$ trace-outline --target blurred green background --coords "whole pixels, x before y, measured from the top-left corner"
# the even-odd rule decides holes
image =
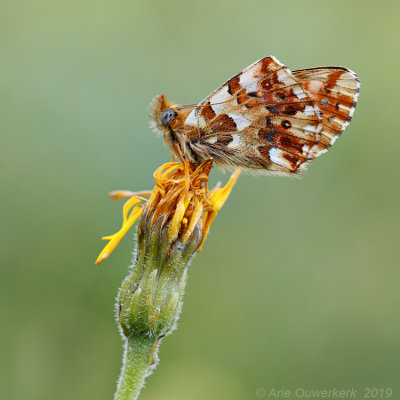
[[[326,65],[344,65],[358,72],[362,85],[358,107],[351,125],[329,153],[314,162],[302,179],[242,176],[228,202],[215,221],[203,252],[192,262],[183,312],[177,331],[163,342],[160,353],[161,363],[142,394],[142,399],[252,399],[274,388],[358,389],[362,399],[364,387],[393,388],[393,398],[399,399],[400,332],[399,313],[400,140],[399,129],[400,53],[398,48],[400,7],[399,1],[235,1],[18,1],[1,3],[0,30],[1,57],[0,99],[1,233],[0,304],[2,320],[0,332],[0,399],[112,399],[120,366],[122,344],[114,318],[114,299],[130,264],[133,230],[100,268],[93,263],[104,243],[99,238],[120,229],[122,203],[112,203],[106,193],[113,189],[152,189],[154,169],[170,158],[169,152],[148,126],[147,110],[152,97],[162,91],[179,104],[199,101],[235,73],[261,57],[273,54],[292,69]],[[215,171],[213,180],[229,178]]]

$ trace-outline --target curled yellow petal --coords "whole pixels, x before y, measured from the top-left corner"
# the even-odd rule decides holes
[[[174,214],[172,218],[168,234],[170,240],[173,241],[178,237],[179,230],[180,228],[181,222],[185,214],[187,208],[189,204],[191,197],[192,197],[190,192],[189,192],[180,200],[176,206],[176,209]]]
[[[138,203],[145,201],[146,200],[138,197],[132,197],[124,204],[123,209],[123,223],[125,223],[127,221],[129,212],[132,208],[134,206]]]
[[[227,184],[223,188],[216,191],[212,191],[209,200],[214,210],[205,213],[203,224],[203,239],[198,249],[200,252],[208,234],[211,225],[218,212],[222,207],[229,196],[232,189],[235,184],[240,176],[241,170],[237,169],[231,176]]]
[[[132,211],[127,219],[125,219],[121,228],[118,232],[112,235],[102,238],[105,240],[109,240],[108,244],[104,248],[99,255],[95,262],[98,265],[106,259],[117,246],[121,240],[127,232],[133,225],[142,213],[143,205],[136,205]]]
[[[109,193],[109,196],[113,198],[113,200],[123,199],[124,198],[128,198],[136,196],[150,196],[152,192],[150,191],[142,191],[134,192],[127,190],[117,190]]]
[[[194,208],[192,214],[190,221],[190,222],[182,239],[182,242],[185,243],[188,241],[194,229],[198,222],[201,218],[203,214],[203,210],[204,208],[202,203],[198,201]]]
[[[210,196],[210,201],[217,212],[220,210],[229,196],[231,191],[233,187],[237,181],[240,175],[241,171],[240,169],[236,169],[234,173],[231,176],[227,184],[221,189],[214,193]]]

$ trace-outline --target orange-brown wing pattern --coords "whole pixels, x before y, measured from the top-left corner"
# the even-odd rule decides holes
[[[302,170],[306,163],[326,151],[344,127],[353,111],[358,88],[355,74],[348,70],[341,68],[303,70],[293,73],[274,57],[267,57],[254,63],[229,80],[199,104],[186,118],[185,124],[196,128],[198,133],[193,148],[213,158],[219,165],[238,166],[251,170],[284,173],[296,173]],[[323,95],[324,89],[331,97],[329,104]],[[325,76],[335,72],[336,79],[333,75]]]
[[[347,68],[339,67],[321,67],[294,71],[293,72],[294,77],[299,80],[311,98],[314,100],[321,111],[322,124],[321,135],[327,137],[331,146],[338,137],[350,123],[356,106],[359,93],[360,85],[359,79],[355,73]]]

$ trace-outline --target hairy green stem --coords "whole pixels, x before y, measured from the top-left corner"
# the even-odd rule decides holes
[[[156,361],[156,355],[158,344],[153,338],[139,338],[133,337],[126,340],[123,358],[123,364],[120,377],[118,382],[117,391],[115,395],[115,400],[136,400],[144,384],[146,376],[149,374]]]

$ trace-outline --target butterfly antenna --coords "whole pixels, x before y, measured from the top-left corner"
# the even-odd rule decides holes
[[[188,108],[201,108],[216,105],[223,104],[237,99],[244,96],[257,97],[259,98],[263,96],[262,95],[260,91],[253,91],[255,92],[244,93],[240,94],[225,101],[214,103],[202,105],[192,104],[180,106],[175,108],[176,110],[180,110]]]

